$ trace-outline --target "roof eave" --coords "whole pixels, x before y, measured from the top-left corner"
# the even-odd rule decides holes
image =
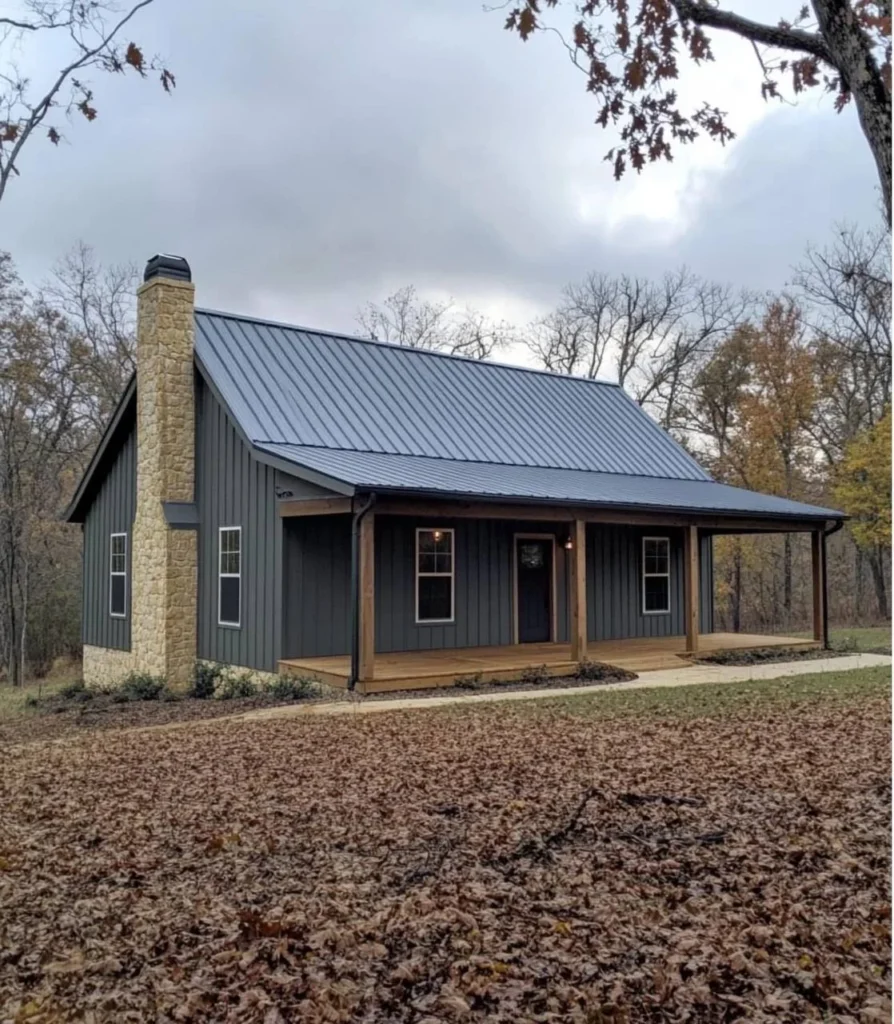
[[[136,374],[133,373],[105,429],[98,445],[84,473],[72,498],[61,517],[62,521],[72,523],[83,523],[85,518],[81,507],[90,491],[90,486],[99,467],[128,410],[131,401],[135,399],[136,389]]]
[[[474,501],[486,504],[533,505],[548,507],[574,508],[623,512],[665,512],[675,515],[689,515],[717,519],[752,519],[768,522],[813,522],[818,525],[831,521],[847,521],[850,517],[834,510],[821,510],[816,512],[786,513],[737,509],[719,509],[700,506],[664,506],[644,503],[591,501],[543,497],[524,497],[509,495],[479,494],[467,492],[380,486],[369,483],[356,483],[355,488],[358,493],[373,492],[377,494],[415,499],[455,501]]]

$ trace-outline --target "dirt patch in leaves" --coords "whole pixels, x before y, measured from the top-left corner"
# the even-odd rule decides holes
[[[26,1021],[446,1022],[833,1021],[889,1020],[890,704],[880,686],[842,698],[777,700],[699,717],[594,714],[596,699],[358,716],[210,723],[194,730],[89,734],[65,745],[18,747],[0,774],[0,1019]]]

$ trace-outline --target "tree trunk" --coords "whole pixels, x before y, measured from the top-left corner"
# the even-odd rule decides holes
[[[864,571],[864,555],[862,549],[854,542],[854,598],[853,621],[855,625],[859,625],[862,620],[862,612],[864,601]]]
[[[869,39],[858,23],[855,5],[849,0],[812,0],[820,32],[844,83],[853,96],[861,127],[875,159],[888,223],[891,223],[892,117],[891,95],[880,70]]]
[[[28,570],[29,568],[27,555],[24,560],[24,582],[22,588],[21,638],[20,643],[20,683],[24,685],[26,678],[26,655],[28,612],[28,595],[29,577]]]
[[[791,624],[792,614],[792,543],[790,534],[786,533],[784,537],[783,568],[783,605],[784,627],[789,628]]]
[[[876,597],[878,615],[880,620],[887,620],[889,616],[887,589],[885,574],[885,567],[889,552],[880,547],[875,547],[869,556],[869,561],[872,573]]]
[[[733,578],[731,592],[731,609],[732,629],[735,634],[741,632],[741,607],[742,585],[742,565],[741,550],[737,540],[734,552],[733,569]]]

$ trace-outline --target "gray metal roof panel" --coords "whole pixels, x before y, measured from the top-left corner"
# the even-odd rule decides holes
[[[263,451],[363,489],[400,490],[457,496],[471,496],[630,507],[655,507],[682,511],[812,519],[842,519],[841,512],[726,485],[710,480],[672,479],[568,469],[520,466],[318,448],[297,445],[262,443],[257,446]]]
[[[436,353],[203,310],[196,311],[196,353],[245,435],[253,441],[516,466],[536,466],[697,480],[711,479],[705,471],[616,385]]]

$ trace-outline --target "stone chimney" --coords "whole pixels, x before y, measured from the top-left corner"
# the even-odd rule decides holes
[[[196,654],[197,590],[197,531],[173,528],[168,524],[163,503],[195,501],[194,326],[194,292],[189,265],[181,256],[157,255],[148,261],[138,296],[137,377],[137,504],[133,530],[132,569],[132,650],[135,670],[165,677],[172,688],[186,688],[192,679]]]

